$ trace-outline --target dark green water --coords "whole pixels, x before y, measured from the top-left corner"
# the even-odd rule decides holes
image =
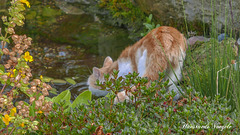
[[[62,79],[56,83],[51,83],[52,86],[57,89],[58,93],[67,89],[71,84],[66,83],[62,80],[67,77],[72,79],[81,84],[80,86],[71,90],[72,96],[72,100],[76,98],[83,90],[87,89],[86,82],[88,77],[91,73],[93,66],[101,67],[105,57],[110,55],[115,61],[118,56],[125,47],[134,43],[128,37],[128,31],[124,29],[119,28],[106,25],[98,16],[89,13],[73,14],[67,14],[57,7],[54,2],[48,2],[32,1],[31,8],[27,9],[26,16],[25,27],[17,29],[17,33],[22,34],[26,34],[34,39],[33,44],[29,51],[34,57],[34,62],[30,64],[35,78],[38,78],[41,74],[45,77],[50,77],[54,79]],[[7,14],[6,0],[0,0],[0,15]],[[1,23],[0,22],[0,27],[3,27]]]

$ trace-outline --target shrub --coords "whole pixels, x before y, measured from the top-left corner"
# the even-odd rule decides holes
[[[130,74],[126,75],[126,78],[120,78],[116,79],[117,75],[115,71],[114,79],[110,79],[103,84],[100,84],[103,88],[112,91],[110,94],[105,97],[89,102],[89,105],[80,104],[77,108],[67,112],[64,112],[63,102],[58,105],[54,104],[53,109],[48,116],[41,115],[37,118],[40,120],[38,134],[44,134],[104,134],[164,134],[177,133],[184,134],[188,133],[195,134],[205,133],[220,134],[231,134],[240,132],[240,128],[239,121],[237,121],[238,114],[235,111],[230,113],[231,107],[227,106],[227,99],[221,99],[216,95],[213,101],[206,97],[201,96],[201,94],[193,92],[192,89],[186,89],[186,97],[178,101],[173,101],[174,93],[165,91],[167,87],[167,82],[156,81],[152,82],[150,87],[148,88],[144,85],[149,81],[145,78],[137,77],[137,73]],[[133,84],[138,90],[135,94],[138,95],[136,102],[125,102],[116,104],[112,104],[115,97],[115,90],[124,89],[128,90]],[[163,79],[164,75],[160,74],[159,80]],[[110,76],[106,76],[107,79]]]
[[[9,17],[3,16],[2,19],[6,27],[1,33],[0,37],[2,48],[0,52],[5,63],[0,66],[0,79],[2,86],[0,93],[0,115],[1,119],[0,124],[0,134],[25,134],[23,133],[36,134],[168,134],[172,133],[181,134],[203,134],[207,133],[214,134],[236,134],[240,132],[239,114],[236,109],[229,106],[229,102],[226,98],[222,98],[219,94],[228,93],[227,91],[212,92],[211,97],[202,96],[202,93],[195,92],[190,88],[185,89],[186,95],[181,99],[177,101],[173,101],[173,97],[177,94],[167,91],[168,85],[168,81],[163,82],[164,73],[159,74],[159,79],[151,83],[150,87],[145,87],[149,80],[139,77],[137,73],[128,74],[124,77],[117,78],[118,72],[114,70],[113,78],[109,78],[109,75],[105,75],[106,82],[100,85],[102,89],[111,91],[106,97],[91,101],[87,103],[86,100],[91,100],[91,93],[87,91],[83,93],[72,103],[70,101],[70,94],[69,90],[64,91],[56,97],[51,99],[47,97],[52,86],[45,83],[41,75],[39,79],[31,80],[32,74],[27,62],[32,62],[34,59],[27,50],[31,44],[31,39],[25,35],[17,35],[14,30],[16,26],[22,26],[24,18],[23,12],[25,9],[24,4],[30,7],[28,0],[12,0],[9,10]],[[234,92],[235,103],[239,103],[239,93],[236,89],[239,85],[239,69],[230,67],[230,71],[220,74],[222,80],[218,79],[220,89],[229,88],[229,92]],[[211,78],[207,75],[204,79],[209,80],[216,77],[216,70],[220,71],[225,66],[230,65],[228,59],[224,57],[216,58],[215,55],[211,55],[211,65],[207,71],[211,76]],[[125,90],[129,92],[133,85],[137,90],[131,94],[135,95],[132,96],[130,102],[126,102],[113,104],[116,93],[120,90]],[[193,75],[192,77],[193,80],[190,84],[196,88],[204,83],[200,82],[198,86]],[[209,91],[218,86],[215,84],[211,83],[213,87],[208,87],[204,84],[200,91],[207,87]],[[213,46],[210,54],[219,54],[214,51],[216,42],[213,40]],[[12,43],[13,49],[6,48],[6,43]],[[17,99],[23,95],[26,99],[23,101]],[[224,82],[224,75],[227,75],[228,80]],[[196,76],[198,71],[191,72]],[[239,109],[239,104],[236,105],[237,109]],[[220,49],[220,55],[222,50]]]
[[[2,86],[0,92],[0,132],[2,134],[23,134],[27,132],[33,131],[38,129],[37,125],[38,123],[35,116],[40,113],[48,114],[51,109],[52,102],[45,100],[45,96],[49,95],[48,90],[50,90],[51,86],[43,82],[39,79],[34,79],[30,84],[30,80],[32,76],[31,72],[31,68],[28,66],[28,62],[32,62],[33,58],[27,50],[31,45],[31,38],[24,35],[17,35],[14,29],[18,26],[23,26],[25,17],[24,18],[23,12],[25,9],[25,5],[30,8],[30,3],[26,0],[12,0],[11,5],[8,10],[9,12],[9,16],[2,16],[2,20],[5,26],[4,32],[0,27],[0,33],[1,47],[0,51],[2,60],[4,64],[0,66],[0,79]],[[12,49],[5,48],[7,43],[13,45]],[[21,97],[27,98],[23,101],[19,101]],[[29,101],[28,103],[24,101]]]

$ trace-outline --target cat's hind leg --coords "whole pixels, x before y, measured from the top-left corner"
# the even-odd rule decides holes
[[[166,79],[169,79],[169,83],[170,87],[168,89],[169,91],[173,91],[172,90],[177,94],[174,98],[174,100],[178,100],[183,92],[181,88],[182,87],[177,86],[178,82],[180,81],[182,76],[182,71],[181,73],[182,69],[184,56],[182,57],[178,57],[180,58],[179,61],[179,62],[176,67],[172,68],[174,67],[170,67],[167,72],[169,73],[166,75]]]

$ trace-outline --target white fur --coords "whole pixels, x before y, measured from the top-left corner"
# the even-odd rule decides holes
[[[119,59],[121,60],[118,60],[118,66],[119,70],[118,77],[122,76],[123,77],[129,73],[129,72],[132,73],[133,72],[132,68],[132,64],[130,60],[123,59]]]
[[[126,91],[124,91],[126,90],[122,91],[118,93],[117,94],[118,97],[115,97],[114,101],[114,105],[115,104],[119,102],[123,102],[123,100],[127,100],[125,101],[128,102],[132,101],[134,104],[135,100],[134,98],[133,101],[129,98],[132,96],[134,96],[129,92],[128,91],[126,95]],[[122,98],[123,97],[125,98]]]
[[[146,62],[147,54],[147,50],[145,49],[142,54],[140,58],[139,59],[137,66],[139,75],[141,77],[145,74],[146,68]]]
[[[120,92],[116,95],[119,96],[120,95],[126,97],[124,99],[128,101],[130,100],[129,96],[127,95],[126,94],[125,90]],[[117,96],[114,100],[114,104],[118,103],[119,102]]]
[[[175,100],[179,99],[180,95],[181,97],[180,90],[183,94],[183,92],[180,87],[177,87],[177,83],[180,79],[181,81],[181,72],[183,64],[183,62],[185,58],[186,54],[183,52],[181,48],[180,49],[179,63],[177,64],[179,64],[176,68],[172,70],[171,68],[170,71],[168,75],[169,80],[169,84],[172,86],[169,87],[169,91],[173,91],[172,90],[178,94],[174,97],[174,101]]]
[[[93,88],[90,86],[90,82],[88,81],[90,81],[88,78],[87,84],[89,87],[88,88],[90,92],[91,90],[92,94],[93,95],[94,95],[98,97],[101,96],[106,96],[109,92],[110,91],[106,91]]]
[[[87,87],[90,89],[88,90],[92,92],[92,95],[94,95],[98,97],[101,96],[106,96],[109,92],[110,91],[99,90],[91,87],[91,86]]]

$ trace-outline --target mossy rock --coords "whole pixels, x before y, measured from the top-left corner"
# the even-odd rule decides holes
[[[49,7],[44,7],[42,11],[42,16],[45,17],[52,17],[61,15],[61,11],[59,10],[54,9]]]

